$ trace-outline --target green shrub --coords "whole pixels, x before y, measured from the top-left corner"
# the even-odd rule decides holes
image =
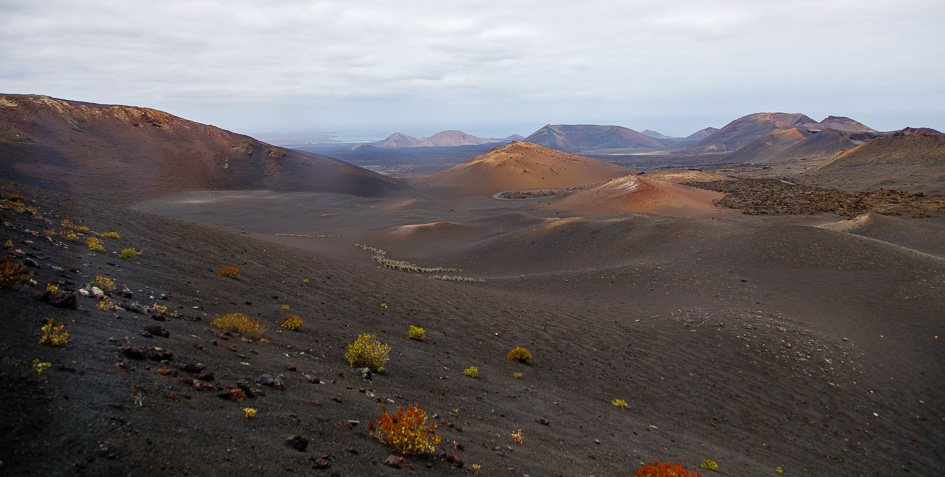
[[[516,347],[507,354],[507,359],[524,363],[530,360],[532,356],[528,351],[520,347]]]
[[[101,235],[105,238],[117,240],[121,238],[120,237],[118,233],[114,232],[106,232]]]
[[[701,468],[717,472],[718,470],[718,464],[710,459],[703,459],[702,463],[701,464]]]
[[[133,248],[128,248],[123,250],[119,253],[121,258],[129,259],[134,258],[141,254],[142,253],[137,251]]]
[[[421,342],[425,340],[425,329],[411,325],[408,331],[408,335],[410,339],[416,340]]]
[[[476,366],[472,366],[467,369],[463,371],[463,374],[469,377],[473,378],[477,378],[478,376],[478,369]]]
[[[105,252],[106,250],[104,244],[102,240],[95,237],[88,237],[86,240],[86,244],[89,249],[93,251],[100,252]]]
[[[614,406],[622,408],[629,408],[628,404],[625,400],[621,399],[613,399],[611,402]]]
[[[60,346],[65,344],[69,339],[69,331],[62,331],[65,325],[61,324],[57,326],[54,323],[54,318],[49,318],[47,324],[42,327],[43,335],[38,344],[49,346]]]
[[[290,330],[294,331],[299,329],[303,325],[303,321],[295,316],[285,316],[280,323],[280,327]]]
[[[93,284],[106,293],[109,293],[116,290],[117,286],[114,281],[107,277],[99,275],[97,275],[93,282]]]
[[[380,372],[384,371],[384,365],[389,361],[389,345],[380,343],[369,334],[363,334],[358,337],[356,341],[347,346],[346,356],[351,366],[362,368],[367,368],[373,371]]]

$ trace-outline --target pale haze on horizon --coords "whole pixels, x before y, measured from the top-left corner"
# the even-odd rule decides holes
[[[754,1],[505,1],[282,1],[270,7],[247,1],[208,2],[46,1],[0,0],[0,93],[30,93],[88,102],[145,106],[242,133],[326,133],[345,139],[380,139],[395,131],[423,137],[450,128],[483,137],[527,135],[546,124],[610,124],[682,137],[708,126],[719,127],[746,114],[771,111],[804,113],[818,121],[829,115],[849,116],[881,131],[924,126],[945,132],[945,4],[939,0],[758,2]]]

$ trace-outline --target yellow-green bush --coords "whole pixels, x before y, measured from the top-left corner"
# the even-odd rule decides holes
[[[710,459],[703,459],[702,463],[701,464],[701,468],[717,472],[718,471],[718,467],[717,463]]]
[[[613,399],[611,402],[614,406],[622,408],[629,408],[628,404],[625,400],[621,399]]]
[[[28,284],[30,280],[29,272],[24,268],[22,264],[13,261],[7,256],[0,264],[0,288],[13,288],[18,285]]]
[[[303,325],[303,321],[296,316],[285,316],[280,323],[280,327],[290,330],[294,331],[299,329]]]
[[[142,253],[137,251],[133,248],[128,248],[123,250],[119,253],[121,258],[129,259],[134,258],[141,254]]]
[[[117,286],[114,281],[107,277],[99,275],[97,275],[92,283],[105,293],[109,293],[116,290]]]
[[[463,371],[463,374],[469,377],[473,378],[477,378],[478,376],[478,369],[476,366],[472,366]]]
[[[238,333],[248,339],[256,340],[260,340],[266,327],[259,318],[252,319],[245,315],[240,313],[232,313],[216,319],[211,322],[212,325],[225,330]]]
[[[370,422],[369,427],[370,432],[386,444],[392,447],[403,455],[431,453],[435,452],[435,445],[441,441],[441,437],[435,435],[436,423],[426,424],[426,413],[418,406],[410,405],[407,412],[403,412],[402,406],[398,407],[396,415],[387,414],[386,406],[382,406],[382,411],[386,414],[378,419],[376,424]]]
[[[507,354],[507,359],[524,363],[530,360],[532,356],[528,351],[520,347],[516,347]]]
[[[65,325],[61,324],[57,326],[54,323],[54,318],[49,318],[47,324],[42,327],[43,335],[38,344],[50,346],[60,346],[65,344],[69,339],[69,331],[62,331]]]
[[[350,365],[361,368],[365,367],[373,371],[380,372],[384,370],[384,366],[389,360],[389,353],[390,349],[389,345],[381,343],[369,334],[363,334],[358,337],[356,341],[348,345],[346,355]]]
[[[86,244],[89,249],[93,251],[100,252],[105,252],[106,250],[104,246],[104,242],[102,240],[95,237],[88,237],[86,240]]]
[[[408,331],[408,338],[419,341],[425,341],[425,329],[411,325]]]
[[[121,238],[117,232],[106,232],[101,235],[105,238],[117,240]]]

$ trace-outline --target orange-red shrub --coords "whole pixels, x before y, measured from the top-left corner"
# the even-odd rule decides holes
[[[668,463],[661,464],[655,459],[653,465],[647,465],[637,470],[635,476],[638,477],[704,477],[703,474],[690,471],[684,469],[678,461],[675,465]]]

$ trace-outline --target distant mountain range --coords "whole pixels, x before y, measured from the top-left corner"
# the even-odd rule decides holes
[[[379,148],[400,148],[423,147],[449,147],[475,145],[498,143],[505,143],[522,139],[521,135],[513,135],[502,139],[488,138],[481,138],[456,130],[449,130],[439,132],[429,137],[418,138],[402,134],[398,132],[381,141],[367,144]]]

